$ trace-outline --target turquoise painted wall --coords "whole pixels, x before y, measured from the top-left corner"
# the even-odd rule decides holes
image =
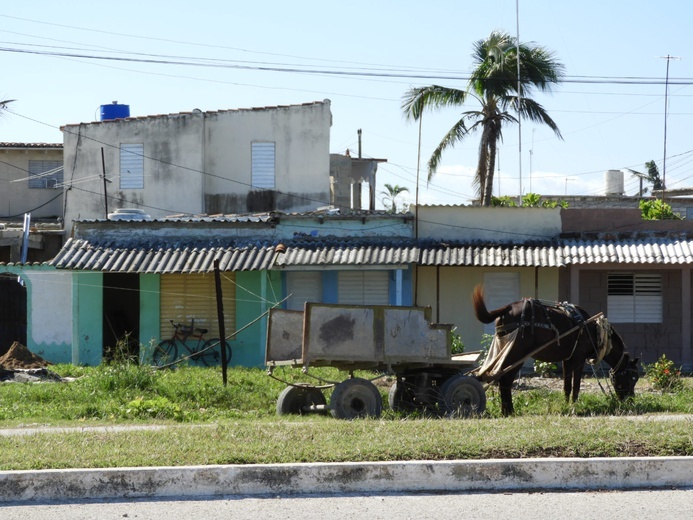
[[[81,272],[75,271],[73,281],[73,316],[72,357],[71,362],[76,365],[96,366],[102,362],[103,342],[103,275],[99,272]]]
[[[282,286],[281,273],[266,271],[241,271],[236,273],[236,330],[241,329],[256,320],[274,304],[282,300]],[[264,366],[267,323],[268,318],[264,317],[238,333],[230,342],[232,350],[231,366],[259,367]],[[226,331],[227,337],[231,331]]]

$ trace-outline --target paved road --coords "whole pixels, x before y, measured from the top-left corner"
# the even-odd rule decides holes
[[[296,519],[305,520],[342,519],[375,520],[410,519],[414,520],[449,519],[497,520],[501,518],[543,520],[585,520],[596,519],[623,520],[646,519],[689,520],[693,511],[693,488],[682,490],[584,492],[483,493],[357,495],[339,496],[332,495],[296,497],[284,496],[264,497],[227,497],[219,499],[196,499],[176,501],[81,501],[68,504],[10,505],[0,507],[0,514],[4,520],[24,519],[41,520],[125,519],[170,520],[183,518],[277,520]]]

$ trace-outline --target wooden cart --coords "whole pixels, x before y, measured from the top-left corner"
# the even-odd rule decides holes
[[[348,373],[348,377],[340,382],[318,385],[308,383],[288,384],[277,400],[277,414],[295,414],[329,411],[335,418],[379,417],[382,411],[382,398],[372,380],[353,376],[356,370],[371,371],[375,378],[390,374],[397,377],[390,389],[388,403],[393,410],[405,412],[421,411],[458,416],[468,416],[482,413],[486,405],[485,391],[479,380],[464,374],[476,366],[480,352],[451,356],[452,325],[431,323],[431,308],[306,303],[304,311],[272,309],[269,315],[266,351],[266,363],[270,376],[279,365],[300,368],[307,374],[311,367],[331,366]],[[324,391],[333,388],[328,406]]]

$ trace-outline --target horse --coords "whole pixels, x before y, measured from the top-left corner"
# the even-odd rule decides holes
[[[536,299],[526,298],[492,311],[488,310],[484,301],[483,285],[476,285],[472,295],[473,306],[476,317],[480,322],[488,324],[495,320],[496,333],[494,339],[500,345],[507,344],[503,358],[496,357],[495,375],[484,375],[486,364],[475,371],[480,380],[497,381],[500,390],[502,414],[506,417],[514,412],[511,391],[512,384],[523,363],[528,357],[547,362],[563,362],[563,385],[566,402],[570,401],[571,391],[573,403],[578,399],[582,374],[586,361],[595,364],[603,360],[611,367],[610,379],[617,397],[621,400],[634,396],[634,388],[639,377],[638,358],[631,358],[622,339],[601,315],[591,318],[583,308],[567,303],[550,303]]]

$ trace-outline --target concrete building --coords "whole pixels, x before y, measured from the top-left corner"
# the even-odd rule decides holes
[[[65,221],[68,226],[76,219],[101,219],[117,208],[137,208],[154,219],[171,215],[238,214],[272,211],[307,211],[328,205],[330,200],[330,183],[329,144],[331,121],[330,100],[299,105],[204,112],[197,110],[188,113],[109,119],[98,122],[67,125],[63,127],[65,160]]]

